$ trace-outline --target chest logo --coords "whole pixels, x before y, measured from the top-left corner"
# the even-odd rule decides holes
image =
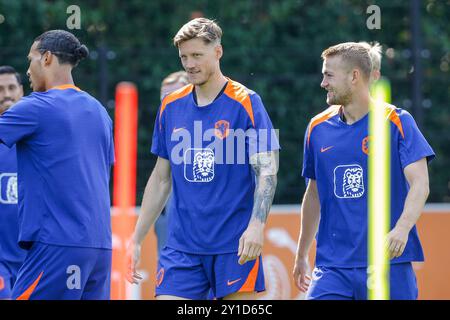
[[[215,157],[212,149],[206,148],[202,149],[198,148],[189,148],[185,153],[184,165],[184,169],[185,179],[190,182],[209,182],[214,179]]]
[[[330,146],[326,147],[321,147],[321,153],[325,152],[333,148],[335,146]]]
[[[356,164],[350,165],[344,165],[336,167],[334,171],[334,188],[335,196],[339,198],[359,198],[363,196],[365,191],[364,184],[364,175],[363,170],[361,166]]]
[[[0,174],[0,203],[5,204],[17,204],[18,202],[18,193],[17,178],[17,174],[13,173],[2,173],[4,174]]]
[[[364,154],[369,155],[369,136],[365,137],[362,141],[362,149],[363,153],[366,153]]]
[[[228,121],[224,120],[220,120],[215,123],[215,136],[220,139],[225,139],[229,134],[230,123]]]

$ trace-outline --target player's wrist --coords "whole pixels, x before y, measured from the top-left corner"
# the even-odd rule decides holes
[[[135,234],[131,239],[131,241],[130,245],[135,246],[139,246],[139,247],[141,246],[143,241],[143,237],[138,236],[140,235]]]
[[[262,222],[261,220],[254,218],[252,218],[249,223],[248,228],[252,228],[256,229],[263,230],[265,226],[265,222]]]
[[[408,233],[409,233],[412,228],[413,228],[414,224],[410,222],[401,220],[399,220],[396,225],[396,228],[404,231]]]
[[[302,248],[300,247],[299,247],[296,254],[296,260],[307,260],[308,258],[308,252]]]
[[[299,261],[302,260],[308,260],[308,255],[304,253],[297,253],[297,259],[295,259]]]

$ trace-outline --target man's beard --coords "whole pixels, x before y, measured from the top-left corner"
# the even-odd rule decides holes
[[[350,91],[351,90],[346,89],[345,92],[342,93],[338,95],[337,96],[336,92],[333,92],[333,95],[329,101],[329,104],[332,105],[345,105],[349,104],[352,100],[352,95]]]
[[[202,79],[194,83],[193,84],[197,86],[202,86],[208,82],[213,76],[214,72],[212,71],[204,71],[205,77]]]

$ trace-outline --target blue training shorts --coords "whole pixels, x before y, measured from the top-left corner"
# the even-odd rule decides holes
[[[367,268],[342,268],[316,267],[313,272],[311,284],[307,294],[306,299],[313,300],[367,300]],[[418,289],[415,275],[411,262],[390,265],[390,300],[416,300],[418,296]]]
[[[247,262],[243,266],[238,263],[239,258],[236,253],[212,255],[199,255],[182,252],[166,247],[161,252],[157,270],[155,295],[170,295],[190,299],[200,300],[207,299],[211,295],[219,299],[236,292],[259,292],[265,290],[263,266],[261,256],[255,260]]]
[[[11,299],[12,291],[13,286],[16,280],[17,274],[22,264],[23,263],[15,263],[3,261],[0,261],[0,299]]]
[[[16,282],[13,289],[12,298],[20,300],[110,300],[111,261],[112,251],[108,249],[89,248],[51,245],[35,242],[30,249],[22,267],[19,271]]]

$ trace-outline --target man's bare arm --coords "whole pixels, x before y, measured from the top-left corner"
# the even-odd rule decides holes
[[[171,188],[171,171],[169,161],[159,156],[157,162],[148,181],[145,189],[141,206],[141,210],[135,229],[132,240],[127,249],[127,262],[128,266],[127,279],[130,283],[136,284],[144,278],[137,272],[136,268],[139,262],[141,253],[141,245],[152,224],[156,221],[167,201]]]
[[[428,170],[426,158],[422,158],[422,159],[411,164],[404,168],[404,173],[410,188],[407,195],[403,211],[393,230],[388,235],[388,246],[391,258],[393,258],[401,256],[406,246],[409,233],[417,222],[423,211],[424,206],[429,193],[429,183]]]
[[[251,218],[248,227],[241,237],[239,242],[238,255],[240,256],[239,263],[242,264],[255,259],[261,255],[264,238],[264,228],[272,205],[277,183],[278,159],[278,151],[273,151],[269,152],[254,154],[249,161],[256,175],[256,185],[254,197],[254,203]]]
[[[171,188],[172,183],[171,180],[171,170],[169,161],[163,158],[159,157],[148,181],[145,189],[141,206],[141,211],[136,226],[133,241],[139,244],[143,241],[151,226],[156,220],[166,204]]]
[[[301,208],[301,229],[298,242],[297,256],[305,258],[307,257],[317,231],[320,219],[320,205],[317,187],[317,184],[315,180],[310,179],[304,196]]]
[[[301,208],[301,228],[298,243],[294,266],[293,274],[296,286],[303,292],[306,292],[309,286],[310,277],[309,279],[310,268],[308,256],[309,252],[317,231],[320,220],[320,205],[316,181],[311,179],[310,179],[304,196]]]
[[[262,223],[265,224],[267,220],[272,204],[276,189],[277,183],[278,159],[278,151],[272,151],[274,152],[259,153],[254,155],[250,160],[251,164],[256,176],[256,185],[254,197],[254,202],[251,220],[257,220]]]

